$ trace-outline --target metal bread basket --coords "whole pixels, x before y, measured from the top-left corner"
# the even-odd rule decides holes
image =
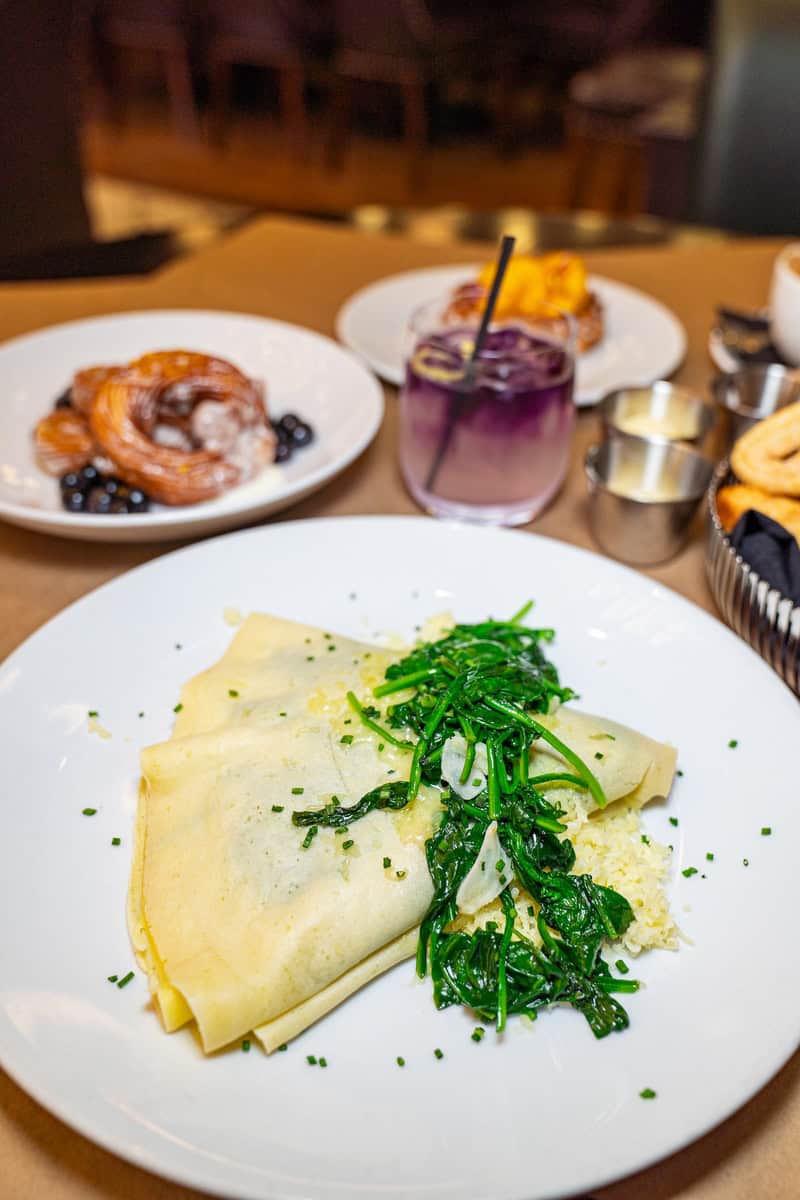
[[[706,551],[706,566],[710,587],[717,606],[724,619],[735,632],[750,644],[796,694],[800,697],[800,607],[760,577],[743,559],[732,545],[719,519],[717,508],[717,493],[720,487],[736,482],[726,458],[716,468],[708,492],[708,521]]]

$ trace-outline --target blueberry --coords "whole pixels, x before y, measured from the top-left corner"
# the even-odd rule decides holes
[[[70,492],[66,491],[62,492],[62,506],[69,512],[76,513],[85,511],[86,505],[86,496],[81,490],[75,490]]]
[[[110,512],[113,499],[105,490],[103,487],[96,486],[90,490],[86,499],[86,510],[91,513],[96,514],[106,514]]]
[[[121,479],[114,477],[109,477],[102,481],[105,490],[110,496],[127,500],[130,490],[127,484]]]
[[[287,433],[291,434],[301,422],[295,414],[289,413],[283,415],[278,422],[279,427],[283,428]]]
[[[60,487],[63,494],[78,490],[79,491],[81,487],[79,475],[77,472],[70,472],[61,477],[60,482]]]
[[[54,409],[64,409],[72,407],[72,393],[71,388],[67,388],[58,396],[54,403]]]
[[[102,483],[102,478],[99,471],[90,463],[79,472],[79,488],[86,489],[93,487],[95,484]]]
[[[132,488],[127,499],[128,511],[134,513],[145,512],[149,510],[150,504],[149,497],[141,490],[137,488]]]
[[[292,432],[292,442],[295,447],[299,448],[308,445],[313,439],[313,431],[310,425],[304,422],[301,422],[297,424]]]
[[[291,455],[291,447],[288,442],[279,441],[275,449],[275,462],[279,463],[287,461]]]

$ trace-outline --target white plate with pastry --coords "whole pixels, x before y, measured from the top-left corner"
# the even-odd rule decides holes
[[[140,542],[204,535],[262,519],[315,491],[347,467],[373,439],[383,418],[383,391],[355,357],[329,339],[298,326],[245,314],[190,309],[116,314],[67,323],[16,338],[0,346],[0,383],[3,399],[0,439],[0,519],[42,532],[84,540]]]
[[[45,1107],[98,1144],[165,1177],[226,1197],[395,1197],[524,1200],[585,1193],[678,1150],[736,1110],[775,1073],[797,1047],[795,914],[800,898],[794,851],[800,831],[790,750],[796,736],[796,700],[755,654],[716,620],[652,581],[604,558],[540,537],[402,517],[291,522],[227,536],[157,559],[83,598],[39,631],[0,667],[0,743],[7,780],[0,843],[1,899],[14,917],[0,933],[0,1064]],[[636,938],[607,948],[602,978],[641,980],[641,990],[620,997],[631,1023],[599,1031],[568,1003],[545,1007],[534,1022],[510,1012],[504,1033],[456,1004],[436,1010],[429,978],[414,971],[415,927],[431,897],[421,844],[430,834],[428,805],[374,812],[338,830],[341,813],[375,777],[410,781],[410,754],[362,721],[390,722],[389,697],[368,699],[403,642],[433,637],[425,621],[446,611],[463,623],[511,617],[529,594],[537,602],[526,623],[557,631],[544,652],[581,698],[553,708],[556,729],[573,749],[582,740],[568,722],[603,713],[583,735],[582,762],[551,774],[590,770],[611,804],[586,810],[569,833],[585,866],[595,860],[597,878],[630,893],[644,944],[674,946],[636,954]],[[533,1011],[516,965],[505,984],[518,1011]],[[485,802],[478,751],[467,775],[474,811]],[[359,715],[346,692],[380,709]],[[536,930],[520,916],[520,932],[533,946]],[[147,802],[138,803],[141,751]],[[523,939],[513,953],[533,961]],[[299,809],[320,811],[304,825]],[[758,1019],[768,994],[769,1021]]]
[[[669,376],[680,364],[686,352],[686,334],[677,317],[658,300],[632,287],[604,277],[590,275],[587,280],[588,289],[602,305],[604,330],[600,341],[577,357],[575,399],[579,406],[592,406],[610,391],[623,386],[644,386]],[[338,313],[336,328],[339,339],[359,356],[386,381],[400,386],[404,375],[403,349],[410,317],[418,307],[441,298],[477,278],[478,265],[457,265],[414,270],[384,278],[362,289],[349,298]]]

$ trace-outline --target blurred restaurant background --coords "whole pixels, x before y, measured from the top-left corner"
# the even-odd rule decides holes
[[[515,233],[520,249],[661,242],[671,239],[800,232],[800,156],[794,153],[794,114],[800,111],[800,6],[799,0],[507,0],[192,0],[0,0],[0,197],[0,279],[140,274],[265,212],[309,215],[373,232],[401,230],[431,244],[466,237],[494,241],[503,232]]]

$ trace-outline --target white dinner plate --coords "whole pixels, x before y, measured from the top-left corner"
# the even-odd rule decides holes
[[[670,375],[680,364],[686,352],[686,336],[683,327],[671,311],[655,299],[631,287],[603,277],[590,276],[589,283],[604,305],[606,329],[602,342],[578,358],[576,377],[576,401],[579,406],[595,405],[607,392],[625,386],[646,385]],[[336,335],[386,381],[399,385],[403,380],[403,345],[409,318],[417,307],[445,295],[474,277],[479,267],[464,265],[415,270],[388,277],[362,289],[349,298],[337,314]]]
[[[13,339],[0,346],[0,518],[31,529],[84,540],[138,542],[214,533],[259,519],[286,507],[323,485],[347,467],[374,438],[383,417],[383,393],[378,383],[356,358],[328,338],[297,326],[247,314],[193,310],[152,311],[110,315],[66,323]],[[179,348],[220,355],[265,385],[268,410],[274,418],[293,411],[311,423],[316,439],[285,464],[268,467],[252,480],[212,500],[188,506],[155,506],[148,513],[108,516],[67,513],[61,506],[58,481],[45,474],[34,461],[32,431],[37,421],[48,412],[77,369],[95,364],[124,362],[151,350]]]
[[[604,558],[534,535],[438,523],[430,519],[365,517],[284,523],[194,545],[130,572],[73,605],[32,637],[0,669],[0,750],[4,778],[0,860],[0,1063],[49,1110],[105,1147],[155,1172],[223,1196],[279,1200],[539,1200],[583,1193],[670,1154],[723,1119],[765,1083],[797,1047],[800,1017],[797,1004],[800,816],[796,784],[797,702],[757,655],[715,619],[651,580]],[[205,1059],[190,1031],[163,1034],[140,973],[123,991],[106,980],[134,966],[124,918],[140,746],[168,737],[180,685],[219,657],[233,636],[224,609],[263,610],[363,639],[412,631],[427,615],[447,609],[465,621],[514,612],[529,595],[536,599],[535,622],[558,630],[551,655],[586,707],[678,745],[681,772],[670,801],[649,806],[644,828],[676,851],[669,893],[685,941],[678,952],[650,952],[633,965],[645,987],[626,999],[630,1029],[596,1042],[582,1016],[563,1007],[473,1043],[474,1020],[461,1010],[435,1011],[429,980],[417,981],[412,962],[396,966],[274,1056],[238,1048]],[[108,739],[88,731],[87,710],[97,710]],[[307,1054],[327,1057],[327,1071],[306,1065]]]

